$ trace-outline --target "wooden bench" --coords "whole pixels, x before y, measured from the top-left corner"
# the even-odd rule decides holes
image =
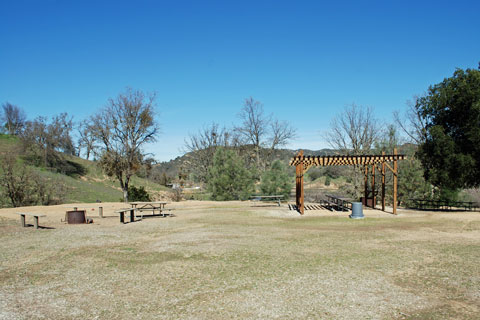
[[[126,212],[130,212],[130,222],[134,222],[135,220],[135,212],[137,212],[137,209],[135,208],[129,208],[125,209],[121,209],[114,212],[117,213],[120,215],[120,223],[125,223],[125,214]]]
[[[30,216],[34,217],[34,225],[37,230],[39,227],[38,221],[39,217],[45,217],[47,216],[43,214],[29,213],[16,213],[21,216],[21,221],[22,227],[26,227],[25,218],[25,216]]]
[[[155,214],[155,209],[149,208],[145,208],[139,209],[141,208],[136,208],[136,209],[138,213],[136,216],[138,218],[139,216],[141,220],[142,219],[144,218],[143,212],[147,211],[148,212],[152,212],[152,215],[146,215],[145,218],[148,217],[157,217],[155,216],[164,217],[171,217],[175,215],[171,212],[176,209],[171,208],[167,209],[161,209],[159,213]]]
[[[331,195],[326,195],[327,200],[324,200],[327,204],[328,207],[330,207],[329,210],[333,211],[334,208],[337,211],[346,211],[350,210],[352,205],[351,203],[351,199],[343,198]]]

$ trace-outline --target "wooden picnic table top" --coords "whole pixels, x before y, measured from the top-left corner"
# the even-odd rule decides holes
[[[472,204],[475,202],[473,201],[458,201],[442,200],[438,200],[420,199],[409,199],[412,201],[430,203],[436,204],[439,203],[464,204]]]
[[[132,208],[137,208],[140,210],[153,210],[157,209],[161,210],[164,209],[164,208],[168,202],[162,201],[154,201],[150,202],[129,202]]]
[[[37,217],[46,217],[46,215],[45,214],[33,213],[18,212],[15,214],[21,215],[25,215]]]
[[[265,196],[259,195],[254,195],[256,196],[251,196],[251,198],[282,198],[285,196],[283,195],[269,195]]]
[[[354,200],[353,199],[345,197],[340,197],[332,195],[326,195],[326,197],[334,199],[343,200],[341,201],[346,201],[350,202]]]
[[[160,201],[153,201],[149,202],[129,202],[130,205],[154,205],[158,204],[159,205],[163,205],[168,204],[168,202]]]

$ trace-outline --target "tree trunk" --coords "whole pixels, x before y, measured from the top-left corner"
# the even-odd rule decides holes
[[[126,204],[128,201],[128,188],[129,180],[127,177],[124,182],[122,175],[120,174],[119,176],[117,173],[117,179],[119,180],[121,188],[122,188],[124,201]]]

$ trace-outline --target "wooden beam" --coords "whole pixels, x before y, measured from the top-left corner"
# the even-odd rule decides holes
[[[372,192],[372,208],[375,208],[376,204],[375,187],[375,164],[373,164],[372,167],[372,180],[371,184]]]
[[[368,207],[368,200],[367,202],[368,196],[368,165],[364,165],[364,195],[365,207]]]
[[[300,212],[303,216],[304,212],[304,175],[303,166],[304,165],[300,166],[300,172],[301,176],[300,185]]]
[[[397,176],[398,168],[398,162],[396,158],[395,159],[393,165],[394,172],[393,183],[393,214],[397,215],[397,192],[398,174]],[[397,148],[394,148],[394,155],[397,155]]]
[[[298,155],[297,157],[300,161],[296,163],[296,202],[297,208],[302,216],[304,213],[304,194],[303,185],[304,181],[303,177],[304,173],[303,152],[303,150],[301,150]]]

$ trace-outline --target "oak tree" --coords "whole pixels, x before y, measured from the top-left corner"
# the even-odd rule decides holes
[[[419,111],[426,126],[426,138],[419,148],[418,154],[424,167],[426,178],[436,186],[441,188],[454,189],[480,186],[480,66],[479,69],[457,69],[452,77],[446,78],[441,82],[429,87],[427,94],[417,100],[416,107]]]
[[[139,170],[143,163],[144,155],[143,147],[148,143],[156,141],[156,138],[159,133],[159,126],[155,118],[155,94],[147,94],[139,90],[134,90],[128,87],[125,92],[121,93],[115,98],[109,99],[107,105],[95,115],[91,119],[93,133],[100,145],[101,153],[100,163],[107,175],[115,177],[119,182],[123,192],[124,201],[128,202],[128,197],[129,183],[132,176]]]

